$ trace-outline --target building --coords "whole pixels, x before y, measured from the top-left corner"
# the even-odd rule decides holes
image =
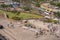
[[[10,5],[8,4],[13,4],[12,0],[4,0],[4,4]]]
[[[0,4],[12,4],[12,0],[0,0]]]
[[[4,0],[0,0],[0,5],[3,4],[4,4]]]

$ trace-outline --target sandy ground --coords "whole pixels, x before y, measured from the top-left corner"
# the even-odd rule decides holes
[[[35,37],[35,32],[30,30],[25,29],[21,27],[20,28],[21,25],[21,23],[20,22],[16,23],[18,22],[14,22],[12,23],[16,26],[12,27],[8,27],[7,24],[11,21],[7,20],[0,19],[0,24],[4,26],[4,29],[2,30],[0,30],[0,34],[4,35],[8,40],[60,40],[60,38],[58,38],[53,35],[49,35],[49,33],[46,35],[41,35],[40,37],[36,38]],[[38,21],[30,20],[29,21],[29,22],[36,26],[37,26],[37,28],[41,27],[47,29],[49,28],[45,27],[47,26],[47,22],[46,25],[43,24],[43,22],[36,20]],[[20,24],[20,26],[19,25],[17,24]]]

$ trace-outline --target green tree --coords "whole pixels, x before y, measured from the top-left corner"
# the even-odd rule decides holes
[[[12,5],[1,4],[1,7],[5,8],[10,7],[12,7]]]
[[[57,4],[52,1],[50,1],[51,6],[52,5],[56,5]]]
[[[37,1],[35,5],[37,6],[35,7],[40,7],[40,3],[38,2]]]
[[[26,11],[30,11],[30,8],[26,6],[22,8]]]
[[[12,19],[17,20],[21,20],[22,18],[15,16],[13,17],[12,18]]]
[[[5,8],[9,6],[5,4],[3,4],[2,3],[1,7]]]
[[[60,2],[59,3],[58,1],[57,6],[60,7]]]
[[[54,15],[58,18],[60,18],[60,12],[56,12]]]
[[[20,0],[11,0],[15,2],[20,2]]]

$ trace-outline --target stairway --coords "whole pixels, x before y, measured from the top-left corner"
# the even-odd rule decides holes
[[[0,30],[0,34],[2,34],[4,36],[9,40],[17,40],[16,37],[17,39],[16,34],[17,33],[13,30],[7,27],[5,27],[5,29]]]

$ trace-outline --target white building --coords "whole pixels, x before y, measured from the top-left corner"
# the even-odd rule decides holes
[[[4,0],[5,4],[7,4],[8,5],[13,3],[12,0]]]
[[[0,0],[0,4],[4,4],[4,0]]]

